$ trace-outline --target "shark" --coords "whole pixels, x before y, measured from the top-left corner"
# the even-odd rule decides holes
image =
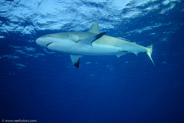
[[[87,32],[66,32],[56,33],[44,35],[36,39],[36,43],[41,46],[46,48],[52,51],[57,52],[65,53],[69,54],[72,62],[76,68],[79,68],[80,60],[82,56],[86,56],[110,55],[114,55],[118,57],[118,58],[128,53],[133,53],[136,55],[139,53],[146,53],[150,59],[153,64],[154,65],[155,65],[151,56],[152,54],[152,45],[151,45],[147,47],[134,43],[136,42],[131,42],[123,38],[118,38],[107,35],[104,35],[107,33],[103,32],[100,32],[98,23],[96,21],[90,28]]]

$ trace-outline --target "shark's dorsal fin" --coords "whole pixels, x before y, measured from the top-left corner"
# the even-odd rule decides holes
[[[93,24],[88,31],[89,32],[99,34],[100,33],[98,23],[97,22]]]
[[[79,55],[70,55],[71,60],[72,62],[75,66],[75,67],[79,68],[79,66],[80,58],[83,56]]]
[[[102,33],[97,34],[89,37],[85,39],[79,41],[80,44],[92,45],[93,42],[98,39],[102,37],[106,32],[102,32]]]

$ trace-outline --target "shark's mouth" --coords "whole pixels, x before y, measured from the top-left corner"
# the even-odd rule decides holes
[[[50,43],[46,44],[46,48],[47,47],[54,42],[48,42]]]

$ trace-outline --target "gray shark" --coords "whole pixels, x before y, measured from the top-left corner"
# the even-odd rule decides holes
[[[146,47],[139,45],[134,42],[130,42],[125,39],[121,38],[117,38],[106,35],[105,36],[105,32],[100,32],[99,29],[98,23],[94,23],[91,27],[87,32],[67,32],[51,34],[46,35],[39,37],[36,41],[37,44],[48,49],[52,51],[66,53],[70,54],[70,57],[73,64],[78,68],[79,68],[79,64],[80,58],[84,55],[95,55],[93,56],[100,55],[115,55],[118,57],[122,56],[128,53],[133,53],[137,55],[137,54],[141,52],[145,52],[149,57],[153,64],[155,64],[154,63],[151,56],[152,52],[152,45]]]

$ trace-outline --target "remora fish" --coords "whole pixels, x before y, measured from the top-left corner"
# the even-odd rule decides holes
[[[143,52],[147,53],[147,54],[152,62],[154,65],[154,63],[151,56],[152,52],[152,45],[145,47],[132,42],[126,41],[128,40],[113,37],[106,35],[105,36],[105,32],[99,32],[99,30],[98,23],[94,23],[88,31],[89,32],[67,32],[51,34],[46,35],[39,37],[36,41],[37,44],[46,48],[52,51],[66,53],[70,54],[71,60],[74,65],[78,68],[80,59],[83,55],[115,55],[119,57],[128,53],[133,53],[137,55],[138,53]]]

